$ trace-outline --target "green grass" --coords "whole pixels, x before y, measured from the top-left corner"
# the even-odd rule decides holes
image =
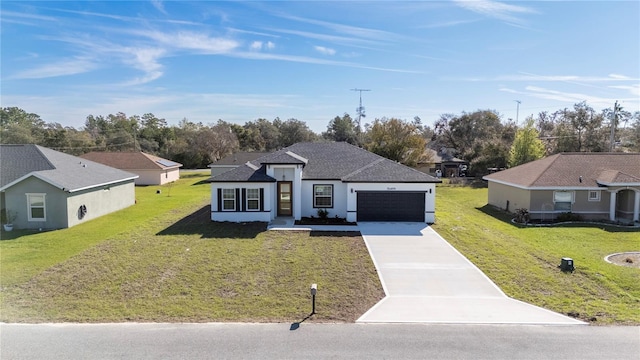
[[[13,239],[0,242],[2,264],[1,321],[16,322],[118,322],[122,321],[187,322],[230,321],[289,322],[302,320],[311,311],[309,289],[311,283],[318,283],[317,312],[314,321],[353,321],[384,296],[372,262],[359,234],[347,233],[325,234],[313,232],[285,232],[265,231],[265,223],[239,224],[211,222],[209,213],[210,189],[208,184],[200,182],[207,176],[202,173],[182,180],[156,195],[157,187],[137,187],[137,205],[74,228],[44,233],[20,234]]]
[[[591,225],[580,225],[545,227],[526,227],[514,225],[505,213],[487,206],[487,188],[454,187],[442,186],[437,188],[436,223],[433,228],[490,277],[507,295],[560,313],[571,314],[594,324],[621,324],[640,325],[640,269],[609,264],[602,259],[609,254],[628,251],[640,251],[640,231],[621,228]],[[563,273],[557,267],[562,257],[572,257],[577,270],[572,273]]]
[[[265,224],[212,223],[209,217],[210,187],[203,181],[207,173],[185,175],[174,185],[136,188],[137,205],[69,229],[46,232],[4,232],[0,246],[0,322],[117,322],[121,321],[192,322],[225,321],[291,322],[302,320],[310,311],[309,284],[318,282],[317,313],[313,321],[352,322],[384,295],[375,270],[360,236],[351,233],[325,234],[321,233],[265,231]],[[591,226],[524,227],[513,225],[505,214],[486,206],[487,189],[440,186],[437,191],[437,231],[482,270],[510,296],[565,314],[570,313],[596,324],[640,325],[640,269],[612,265],[602,260],[608,254],[627,251],[640,251],[640,232],[611,227]],[[557,267],[562,257],[573,257],[576,267],[575,273],[561,273]]]

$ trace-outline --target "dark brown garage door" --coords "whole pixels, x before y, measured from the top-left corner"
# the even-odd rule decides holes
[[[425,193],[421,192],[389,192],[382,191],[378,192],[357,192],[357,221],[393,221],[416,222],[424,222],[425,202]]]

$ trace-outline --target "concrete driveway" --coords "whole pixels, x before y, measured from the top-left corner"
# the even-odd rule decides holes
[[[358,223],[359,227],[379,274],[386,296],[356,321],[366,323],[440,323],[493,324],[530,324],[575,325],[585,323],[563,315],[507,297],[490,279],[430,227],[421,223]]]

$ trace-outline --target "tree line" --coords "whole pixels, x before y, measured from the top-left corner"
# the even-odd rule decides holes
[[[481,175],[491,168],[505,168],[559,152],[640,151],[640,112],[630,113],[621,109],[606,109],[597,113],[583,101],[570,109],[539,113],[537,117],[531,116],[520,125],[509,119],[505,121],[494,110],[479,110],[469,113],[440,115],[432,127],[423,125],[419,117],[409,120],[394,118],[378,118],[360,129],[348,113],[328,121],[326,131],[318,134],[311,130],[304,121],[292,118],[287,120],[259,118],[241,125],[220,120],[210,124],[196,123],[184,118],[175,125],[169,125],[166,120],[151,113],[129,116],[121,112],[107,115],[88,115],[80,129],[44,121],[40,116],[16,107],[5,107],[0,110],[0,144],[37,144],[78,156],[89,151],[142,151],[182,163],[185,168],[201,168],[235,151],[272,151],[300,142],[329,141],[345,141],[383,156],[410,166],[430,161],[426,147],[438,150],[445,148],[470,164],[469,175]],[[611,141],[611,127],[615,130]]]

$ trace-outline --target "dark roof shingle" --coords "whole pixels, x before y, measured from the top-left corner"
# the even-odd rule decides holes
[[[30,176],[35,176],[52,185],[66,191],[72,192],[134,179],[138,177],[137,175],[88,160],[36,145],[27,144],[25,145],[0,145],[0,165],[1,181],[0,188],[4,188],[22,178]]]
[[[303,180],[339,180],[347,182],[428,182],[433,183],[440,182],[440,180],[421,172],[344,142],[320,142],[318,143],[297,143],[288,147],[261,157],[251,162],[252,166],[261,170],[254,170],[248,166],[241,167],[211,178],[211,182],[236,181],[248,181],[247,173],[251,171],[260,171],[266,176],[264,165],[269,164],[304,164]],[[271,182],[276,180],[269,177]]]

